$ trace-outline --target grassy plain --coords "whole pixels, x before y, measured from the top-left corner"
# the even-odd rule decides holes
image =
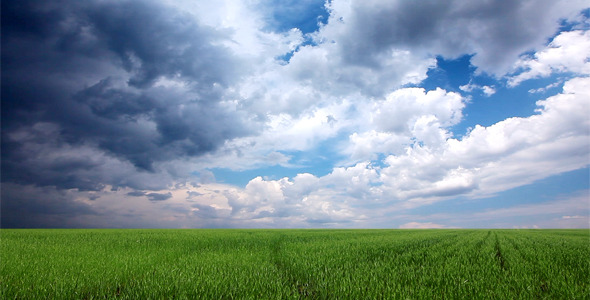
[[[318,299],[439,299],[443,298],[482,299],[590,299],[590,235],[588,230],[219,230],[20,230],[1,229],[0,234],[0,299],[299,299],[303,298]]]

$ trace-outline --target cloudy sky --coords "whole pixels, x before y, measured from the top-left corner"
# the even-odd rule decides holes
[[[2,1],[1,227],[288,228],[589,228],[590,192],[590,10],[587,0],[481,1],[310,0],[296,1],[254,0],[234,1],[144,0],[40,1]]]

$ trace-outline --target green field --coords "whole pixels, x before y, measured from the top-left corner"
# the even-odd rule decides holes
[[[1,229],[1,271],[0,275],[1,299],[195,299],[287,299],[291,298],[332,299],[439,299],[443,298],[484,299],[590,299],[590,238],[588,230],[217,230],[19,230]]]

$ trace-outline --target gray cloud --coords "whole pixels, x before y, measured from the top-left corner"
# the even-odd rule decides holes
[[[151,192],[153,193],[148,193],[141,191],[134,191],[126,193],[127,196],[137,197],[141,197],[145,196],[151,201],[162,201],[170,199],[172,196],[171,192],[166,193],[157,193]]]
[[[474,64],[483,70],[498,75],[507,72],[514,61],[522,52],[543,46],[546,41],[558,28],[558,21],[563,18],[572,17],[588,6],[584,1],[503,1],[499,0],[474,2],[450,0],[448,1],[420,1],[416,3],[407,1],[372,1],[370,6],[364,1],[352,1],[351,7],[338,3],[332,3],[333,12],[330,21],[333,25],[342,22],[342,29],[333,34],[328,29],[326,39],[335,39],[339,44],[344,59],[350,63],[369,65],[378,68],[380,60],[391,48],[409,50],[418,54],[440,54],[450,58],[469,53],[475,53],[473,60]]]
[[[195,191],[187,191],[187,198],[186,198],[187,200],[196,197],[203,195],[203,194],[200,193]]]
[[[169,192],[164,194],[162,193],[148,193],[144,195],[147,196],[150,201],[162,201],[170,199],[172,196],[173,195]]]
[[[138,197],[145,196],[146,194],[145,192],[139,191],[131,191],[133,192],[129,192],[125,195],[136,197]]]
[[[198,156],[214,150],[226,140],[250,133],[250,127],[242,122],[239,113],[222,105],[226,88],[239,78],[242,63],[221,43],[229,42],[228,33],[204,26],[190,16],[160,5],[155,1],[11,1],[3,4],[2,35],[2,181],[45,186],[52,185],[62,188],[101,189],[105,184],[141,188],[139,181],[120,180],[124,173],[128,175],[136,168],[136,176],[145,177],[142,173],[160,172],[154,164]],[[113,166],[112,174],[103,171],[104,165]],[[169,84],[157,84],[166,79]]]
[[[191,205],[192,208],[196,208],[198,210],[197,211],[193,213],[200,218],[209,219],[215,219],[224,217],[228,217],[225,215],[223,215],[223,212],[209,205],[204,205],[196,203]]]
[[[214,44],[227,39],[226,34],[205,26],[201,26],[188,16],[176,11],[156,5],[157,2],[144,1],[99,2],[84,10],[86,14],[86,20],[81,20],[89,23],[98,40],[104,41],[106,47],[118,56],[124,69],[134,75],[129,79],[129,84],[136,87],[147,87],[152,85],[156,79],[162,76],[178,76],[198,86],[205,87],[210,87],[214,84],[228,85],[237,74],[234,69],[238,61],[233,60],[227,50]]]
[[[53,187],[36,187],[29,185],[21,185],[9,183],[3,183],[1,191],[2,203],[2,213],[0,226],[3,228],[26,227],[30,228],[57,227],[71,227],[88,226],[84,224],[83,219],[88,216],[97,216],[101,215],[89,205],[76,201],[72,195],[66,191],[57,189]]]

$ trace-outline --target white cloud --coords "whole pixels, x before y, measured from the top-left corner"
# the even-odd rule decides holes
[[[575,216],[562,216],[562,219],[580,219],[587,218],[587,216],[573,215]]]
[[[442,144],[451,134],[445,129],[460,122],[462,118],[462,110],[465,105],[465,100],[459,94],[438,89],[427,92],[420,88],[404,88],[391,93],[383,100],[376,100],[358,108],[361,112],[357,132],[352,133],[349,138],[349,145],[345,151],[355,161],[376,159],[376,154],[397,155],[404,153],[407,147],[415,143],[421,143],[430,147],[435,148]]]
[[[471,83],[468,84],[464,85],[463,85],[459,87],[459,89],[465,92],[471,92],[476,90],[480,90],[484,95],[489,97],[490,96],[496,93],[496,91],[494,87],[490,86],[483,86]]]
[[[590,146],[589,132],[590,124],[588,117],[590,110],[589,96],[590,86],[590,78],[577,78],[566,82],[562,93],[537,102],[539,106],[538,114],[525,118],[510,118],[487,127],[477,126],[461,140],[449,138],[437,147],[416,144],[406,147],[405,152],[388,156],[384,161],[385,166],[378,169],[380,184],[377,188],[392,201],[402,201],[404,206],[413,207],[459,195],[483,196],[530,183],[542,178],[588,166],[589,162],[587,150]]]
[[[335,103],[321,107],[312,107],[308,110],[295,115],[284,113],[267,115],[267,119],[261,132],[257,135],[234,139],[228,142],[218,151],[204,156],[196,160],[199,169],[218,167],[229,168],[235,170],[242,170],[277,164],[284,166],[293,166],[288,155],[281,153],[287,151],[307,151],[316,147],[318,143],[334,137],[346,128],[353,126],[355,121],[348,115],[351,105],[347,100],[340,103]]]
[[[546,77],[553,73],[573,72],[579,74],[590,75],[590,31],[575,30],[575,31],[563,32],[556,36],[550,44],[543,50],[535,53],[532,57],[523,57],[516,63],[515,67],[524,71],[516,75],[510,77],[508,82],[509,86],[516,86],[526,80],[542,77]]]
[[[483,92],[486,96],[490,96],[494,94],[495,94],[496,90],[492,87],[488,86],[483,86],[482,88]]]
[[[364,149],[357,147],[353,155],[367,155],[375,150],[368,148],[382,140],[384,149],[393,131],[408,132],[407,137],[420,137],[420,125],[443,133],[433,143],[423,137],[424,143],[407,145],[401,150],[386,157],[381,167],[362,161],[348,168],[335,168],[330,174],[320,177],[309,174],[299,175],[293,179],[267,180],[256,178],[249,183],[244,191],[234,195],[231,205],[251,216],[273,215],[278,216],[305,216],[312,212],[314,220],[333,221],[353,220],[357,222],[374,213],[366,210],[375,205],[387,205],[389,210],[409,209],[462,195],[474,197],[485,197],[501,191],[531,183],[539,179],[588,166],[589,133],[590,121],[587,116],[590,111],[589,95],[590,87],[590,78],[576,78],[565,82],[562,93],[537,102],[539,107],[538,114],[525,118],[510,118],[487,127],[477,126],[460,140],[448,137],[442,125],[456,122],[454,111],[460,111],[462,104],[461,97],[455,94],[437,91],[431,102],[426,100],[428,94],[419,89],[399,90],[400,94],[416,94],[409,103],[418,103],[417,107],[427,107],[431,104],[446,108],[441,110],[440,120],[433,122],[433,115],[420,116],[420,111],[401,115],[407,120],[414,119],[411,130],[407,124],[398,128],[391,123],[375,118],[363,126],[374,126],[390,130],[382,133],[373,130],[362,134],[352,135],[351,140],[366,145]],[[389,101],[398,101],[402,109],[405,97],[390,96],[377,107],[387,107]],[[375,110],[375,116],[387,110]]]
[[[388,95],[385,101],[375,102],[373,110],[375,111],[372,116],[375,127],[383,131],[398,132],[403,132],[408,130],[416,120],[424,116],[431,115],[435,116],[442,126],[448,127],[458,123],[462,117],[461,111],[465,104],[461,96],[458,94],[439,89],[426,92],[421,88],[407,88],[400,89]]]
[[[378,158],[377,153],[403,153],[407,145],[411,143],[411,138],[407,135],[398,135],[393,133],[371,130],[359,134],[355,132],[349,136],[349,145],[346,150],[352,160],[374,160]]]
[[[447,228],[447,226],[443,225],[437,224],[430,222],[423,223],[419,222],[409,222],[399,226],[400,229],[436,229]]]
[[[527,92],[532,93],[541,93],[546,92],[546,91],[559,86],[559,85],[563,83],[561,80],[554,83],[549,84],[544,87],[539,88],[535,89],[531,89]]]
[[[587,150],[590,146],[589,132],[590,124],[587,114],[590,110],[589,93],[590,78],[576,78],[565,83],[564,92],[537,103],[540,107],[539,114],[526,118],[510,118],[488,127],[477,126],[461,140],[447,139],[443,151],[433,151],[427,147],[416,147],[409,149],[406,155],[390,156],[386,161],[388,165],[381,173],[384,181],[393,189],[394,194],[405,194],[423,191],[432,191],[434,197],[437,185],[444,186],[445,178],[454,178],[451,182],[460,182],[464,184],[457,184],[455,194],[488,194],[526,184],[551,175],[588,166]]]

